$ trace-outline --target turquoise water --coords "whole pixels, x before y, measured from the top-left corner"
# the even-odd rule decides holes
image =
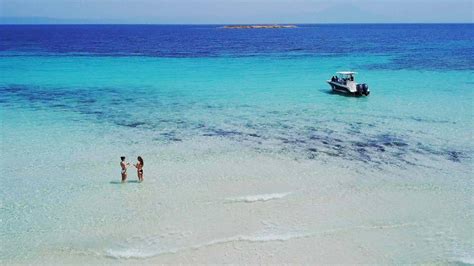
[[[357,57],[307,59],[229,58],[187,59],[161,59],[134,57],[130,58],[46,57],[13,57],[2,60],[4,95],[8,108],[23,106],[35,109],[49,109],[63,115],[82,114],[81,118],[97,123],[108,123],[126,131],[139,130],[141,134],[149,134],[151,139],[144,138],[140,141],[176,141],[194,136],[225,137],[276,150],[321,148],[321,138],[341,140],[348,152],[367,147],[370,159],[376,160],[390,152],[376,150],[385,141],[400,141],[401,146],[395,147],[394,153],[402,153],[398,157],[393,154],[381,163],[394,164],[413,154],[423,154],[443,157],[448,160],[468,161],[472,148],[470,141],[472,114],[471,72],[458,71],[446,72],[394,71],[368,71],[361,73],[360,80],[369,80],[375,94],[366,98],[336,97],[329,92],[324,80],[332,74],[331,70],[340,69],[362,62],[387,60],[383,58]],[[264,146],[271,141],[279,141],[281,145]]]
[[[451,69],[376,67],[393,65],[399,59],[389,54],[344,54],[301,56],[233,56],[177,57],[76,55],[60,54],[44,56],[31,53],[13,55],[5,50],[0,58],[1,154],[2,169],[0,193],[1,263],[66,263],[165,262],[301,262],[429,263],[438,262],[472,262],[472,238],[473,72],[465,67]],[[347,97],[330,93],[326,80],[339,70],[359,70],[358,81],[370,84],[371,96],[362,98]],[[145,182],[138,185],[133,169],[128,170],[131,183],[120,185],[119,158],[123,154],[132,162],[139,154],[145,158]],[[337,246],[346,255],[334,258],[329,255]]]

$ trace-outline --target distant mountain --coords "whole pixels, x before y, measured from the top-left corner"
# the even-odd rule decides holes
[[[0,17],[0,24],[62,24],[160,24],[160,22],[153,22],[157,19],[149,18],[141,18],[125,20],[119,19],[67,19],[44,17]]]

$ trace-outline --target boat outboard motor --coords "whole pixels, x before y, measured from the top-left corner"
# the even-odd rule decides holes
[[[365,84],[362,84],[363,88],[363,90],[362,90],[364,95],[366,95],[366,96],[370,94],[370,92],[367,84],[363,83]]]
[[[356,86],[356,90],[358,95],[363,95],[363,84],[357,84]]]
[[[368,88],[368,85],[364,83],[365,84],[357,84],[356,86],[357,94],[360,95],[367,95],[365,96],[369,95],[370,92]]]

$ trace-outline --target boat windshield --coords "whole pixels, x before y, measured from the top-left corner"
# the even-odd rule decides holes
[[[352,74],[340,73],[338,74],[339,78],[339,79],[346,80],[354,81],[354,75],[351,73]]]

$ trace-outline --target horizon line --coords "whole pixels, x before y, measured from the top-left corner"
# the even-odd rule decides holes
[[[0,25],[24,25],[28,26],[37,25],[41,26],[50,25],[161,25],[165,26],[169,25],[182,26],[205,25],[213,26],[230,25],[377,25],[384,24],[388,25],[405,24],[474,24],[473,20],[468,22],[315,22],[293,23],[124,23],[120,22],[114,23],[110,23],[106,22],[102,23],[87,23],[89,22],[81,23],[4,23],[0,22]]]

